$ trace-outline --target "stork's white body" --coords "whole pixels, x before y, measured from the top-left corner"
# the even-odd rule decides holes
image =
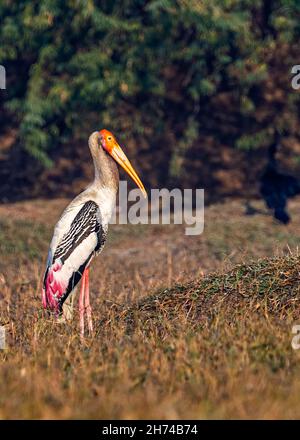
[[[114,209],[116,197],[115,192],[109,189],[99,188],[97,189],[93,183],[92,185],[76,197],[67,207],[62,214],[54,229],[54,232],[49,251],[53,257],[55,254],[56,248],[66,234],[69,232],[71,225],[79,212],[87,202],[92,201],[96,203],[99,209],[99,220],[101,223],[104,233],[106,234],[108,230],[108,225]],[[97,235],[94,233],[85,238],[74,250],[65,263],[59,274],[60,279],[65,281],[66,284],[70,278],[72,273],[77,270],[82,265],[97,246]]]

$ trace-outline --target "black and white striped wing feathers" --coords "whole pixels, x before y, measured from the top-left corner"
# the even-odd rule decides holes
[[[85,268],[93,256],[103,248],[106,239],[107,227],[103,227],[101,220],[101,214],[98,205],[93,201],[87,201],[78,212],[72,221],[67,231],[65,232],[55,248],[50,248],[46,271],[44,281],[44,294],[46,305],[53,309],[60,309],[63,303],[69,294],[80,280]]]
[[[89,241],[91,242],[96,240],[97,243],[94,250],[96,251],[97,245],[101,245],[102,238],[101,235],[102,229],[100,212],[98,207],[95,202],[91,201],[86,202],[73,221],[67,234],[65,234],[55,250],[54,260],[59,259],[64,263],[70,256],[87,238],[91,239],[91,235],[94,235],[93,240]],[[89,243],[84,243],[87,248]]]

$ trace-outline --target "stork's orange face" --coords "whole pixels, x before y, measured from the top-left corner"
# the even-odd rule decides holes
[[[118,143],[112,133],[105,129],[104,129],[99,132],[101,145],[106,152],[111,155],[118,164],[126,171],[141,190],[145,198],[147,197],[146,191],[139,177],[128,159]]]

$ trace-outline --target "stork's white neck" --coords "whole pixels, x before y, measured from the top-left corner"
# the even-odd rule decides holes
[[[103,223],[108,224],[115,206],[117,193],[119,184],[119,176],[117,164],[103,149],[100,143],[99,134],[98,132],[94,132],[89,138],[89,146],[93,160],[95,173],[93,182],[85,191],[88,196],[98,204],[101,214]]]

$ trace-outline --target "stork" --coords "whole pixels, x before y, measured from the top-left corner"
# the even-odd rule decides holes
[[[90,303],[89,282],[89,269],[93,258],[101,252],[106,240],[108,229],[108,224],[114,208],[119,184],[118,164],[125,170],[141,190],[144,196],[148,196],[140,179],[112,133],[104,129],[90,135],[88,142],[94,165],[94,181],[70,203],[63,212],[54,229],[54,233],[49,249],[43,282],[42,297],[43,307],[53,312],[58,317],[63,315],[63,306],[67,298],[71,296],[78,283],[82,278],[79,300],[80,332],[82,338],[85,332],[85,313],[87,319],[89,334],[93,332],[92,312]]]

